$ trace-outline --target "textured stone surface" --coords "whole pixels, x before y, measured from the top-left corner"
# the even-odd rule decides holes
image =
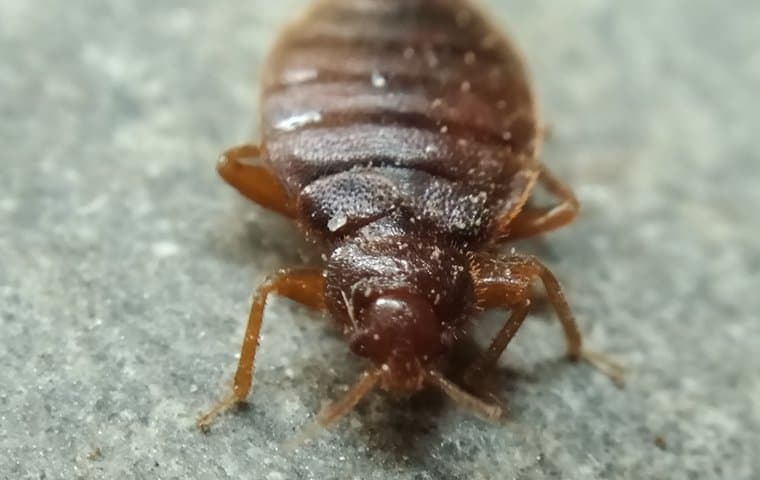
[[[496,384],[511,416],[504,426],[482,423],[434,396],[408,402],[374,394],[332,432],[290,458],[276,450],[327,399],[335,398],[359,370],[341,341],[305,310],[283,300],[274,301],[268,311],[250,408],[223,418],[208,437],[193,429],[194,416],[220,395],[232,373],[251,289],[273,267],[300,263],[308,251],[285,223],[242,201],[215,177],[213,161],[222,148],[248,138],[255,125],[254,79],[275,30],[300,2],[121,2],[35,2],[5,0],[0,7],[0,478],[308,478],[415,479],[758,478],[760,474],[760,295],[758,147],[760,3],[753,1],[674,0],[540,2],[517,0],[487,2],[528,56],[553,135],[545,159],[576,188],[585,208],[580,222],[551,236],[538,248],[564,283],[589,343],[622,359],[631,369],[626,390],[618,390],[592,369],[563,363],[560,331],[553,321],[530,321],[504,359]],[[477,336],[482,342],[497,324],[488,320]]]

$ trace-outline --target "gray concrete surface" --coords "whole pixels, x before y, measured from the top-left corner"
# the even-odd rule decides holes
[[[359,370],[343,343],[308,312],[283,300],[272,302],[264,329],[254,393],[248,409],[223,418],[208,437],[193,428],[194,417],[220,395],[232,373],[251,289],[272,268],[300,263],[308,251],[285,223],[242,201],[215,177],[214,160],[222,148],[249,138],[255,126],[254,82],[263,55],[278,26],[303,2],[147,2],[35,2],[4,0],[0,6],[0,479],[104,478],[533,479],[555,478],[760,479],[760,331],[759,166],[760,4],[754,0],[580,1],[490,0],[490,7],[527,53],[553,135],[544,157],[576,188],[585,208],[580,222],[548,238],[539,249],[563,281],[589,343],[618,357],[629,366],[628,387],[621,391],[592,369],[563,363],[560,330],[551,321],[530,321],[504,360],[495,384],[510,413],[505,425],[486,425],[434,396],[409,403],[374,394],[339,426],[306,449],[286,458],[276,449],[327,400],[336,397]],[[476,335],[482,342],[497,325],[492,319]]]

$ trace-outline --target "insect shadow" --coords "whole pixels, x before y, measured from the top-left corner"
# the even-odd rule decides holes
[[[382,462],[407,468],[411,465],[427,465],[433,452],[450,438],[440,429],[441,417],[451,414],[462,414],[443,394],[428,388],[408,398],[400,398],[388,393],[379,391],[367,401],[357,407],[356,415],[360,420],[359,434],[353,441],[363,441]],[[495,435],[503,435],[502,429],[523,432],[527,427],[521,420],[527,413],[524,384],[541,384],[541,390],[562,378],[565,368],[572,368],[572,363],[561,357],[542,359],[527,370],[509,366],[501,366],[490,373],[485,379],[479,394],[505,408],[506,417],[497,422],[491,421],[484,427],[476,417],[464,417],[462,421],[478,423],[477,429],[492,429]],[[483,347],[471,338],[459,342],[452,352],[452,360],[445,372],[448,377],[457,382],[461,382],[467,365],[478,356]],[[340,435],[335,431],[331,435]]]
[[[206,251],[226,264],[246,268],[253,266],[267,272],[272,271],[277,268],[293,265],[313,265],[319,262],[319,250],[297,233],[297,229],[293,224],[260,208],[250,206],[249,202],[239,199],[230,210],[228,214],[220,215],[206,234]]]
[[[423,463],[430,458],[431,449],[446,439],[440,429],[440,418],[457,407],[440,392],[432,389],[425,389],[407,398],[395,396],[386,392],[378,392],[372,401],[358,407],[357,412],[362,418],[360,432],[376,454],[383,456],[386,462],[407,466],[411,463]],[[474,360],[482,349],[471,337],[457,343],[451,354],[451,361],[443,372],[454,381],[461,384],[466,366]],[[481,422],[476,418],[470,418],[474,422]]]

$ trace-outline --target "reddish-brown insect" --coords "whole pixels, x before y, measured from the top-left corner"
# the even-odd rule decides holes
[[[221,176],[246,197],[297,222],[307,235],[328,248],[323,268],[279,271],[260,286],[254,298],[231,395],[198,421],[205,428],[217,413],[245,399],[251,387],[253,365],[266,299],[274,293],[327,313],[342,329],[353,353],[368,360],[369,369],[343,399],[317,415],[318,423],[327,426],[349,410],[375,386],[408,395],[430,385],[441,390],[461,405],[489,419],[500,416],[500,407],[482,401],[445,378],[439,370],[453,343],[467,332],[474,314],[485,309],[508,308],[512,313],[487,350],[470,366],[464,382],[472,383],[492,368],[526,317],[531,304],[531,282],[540,279],[564,329],[570,358],[587,358],[609,370],[614,367],[583,350],[578,329],[558,283],[550,271],[533,257],[495,254],[498,245],[561,227],[575,218],[579,206],[570,189],[551,175],[538,161],[541,136],[533,95],[522,60],[510,42],[499,33],[466,0],[320,0],[281,36],[263,72],[260,146],[246,145],[226,151],[218,167]],[[537,181],[560,200],[556,206],[543,208],[525,205]]]

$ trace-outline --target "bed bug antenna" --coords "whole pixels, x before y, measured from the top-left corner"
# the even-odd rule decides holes
[[[301,445],[317,436],[317,435],[340,419],[353,409],[379,382],[381,375],[380,369],[375,369],[368,372],[364,372],[360,378],[350,390],[339,400],[323,408],[317,415],[314,420],[301,429],[301,431],[281,445],[281,451],[286,454],[291,453]]]
[[[434,370],[430,370],[425,373],[425,381],[430,385],[435,387],[443,392],[448,396],[460,407],[471,412],[480,417],[490,421],[498,421],[502,415],[502,409],[500,406],[487,403],[465,391],[449,380],[444,377],[441,373]]]

